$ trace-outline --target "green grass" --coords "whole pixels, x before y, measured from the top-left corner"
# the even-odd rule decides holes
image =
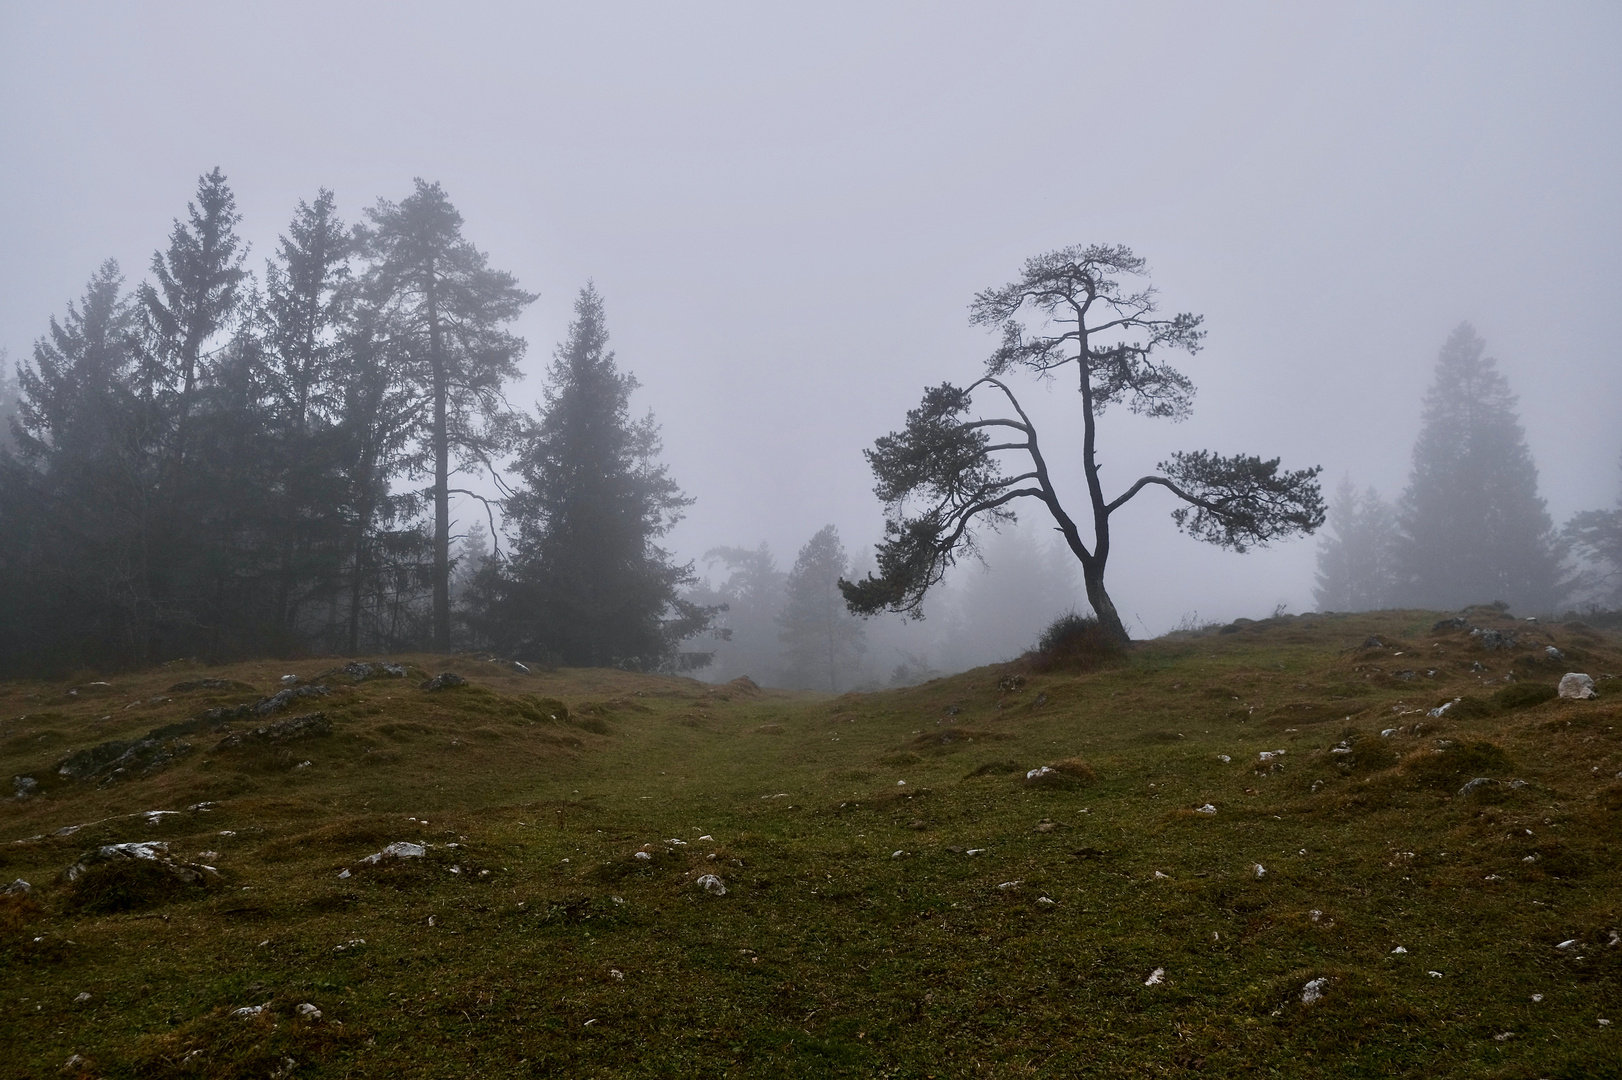
[[[33,882],[33,898],[0,902],[0,1075],[52,1077],[77,1053],[79,1075],[119,1077],[853,1076],[1616,1077],[1622,1060],[1622,904],[1622,683],[1600,678],[1600,699],[1577,703],[1500,689],[1553,684],[1565,670],[1622,673],[1619,638],[1563,623],[1536,627],[1537,646],[1484,654],[1462,630],[1431,631],[1434,614],[1289,617],[1151,642],[1089,672],[1002,664],[904,690],[830,698],[604,671],[519,672],[481,660],[410,657],[410,679],[325,680],[334,692],[267,718],[232,722],[237,732],[319,708],[333,723],[332,735],[217,748],[223,733],[182,733],[166,767],[104,784],[54,775],[67,754],[271,694],[287,670],[312,678],[330,663],[179,665],[107,680],[0,686],[0,773],[38,779],[34,797],[0,803],[0,877]],[[204,888],[108,869],[69,885],[59,873],[99,844],[155,839],[221,873]],[[429,844],[427,857],[366,865],[359,860],[394,840]],[[441,669],[462,673],[471,685],[428,694],[416,684]],[[166,692],[208,676],[246,684]],[[1323,1000],[1302,1004],[1305,984],[1327,977]],[[706,872],[724,879],[725,897],[696,886]],[[1568,654],[1560,665],[1541,658],[1544,639]],[[1059,770],[1035,784],[1024,773],[1045,764]],[[1503,781],[1458,794],[1477,775]]]

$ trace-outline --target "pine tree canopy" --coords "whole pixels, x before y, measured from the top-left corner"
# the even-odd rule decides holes
[[[1442,610],[1500,600],[1521,613],[1549,612],[1561,597],[1560,551],[1538,487],[1537,470],[1519,422],[1516,399],[1473,327],[1463,322],[1452,333],[1439,354],[1432,385],[1425,396],[1421,430],[1413,450],[1410,478],[1399,504],[1398,588],[1405,604]]]

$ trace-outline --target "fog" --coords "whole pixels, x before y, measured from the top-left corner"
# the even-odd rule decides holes
[[[965,318],[975,291],[1011,280],[1025,257],[1069,244],[1124,243],[1148,260],[1165,309],[1205,315],[1206,349],[1179,364],[1200,387],[1193,419],[1182,424],[1107,413],[1099,440],[1116,493],[1176,449],[1247,451],[1399,493],[1436,352],[1459,321],[1473,321],[1514,389],[1553,519],[1616,503],[1622,363],[1613,319],[1622,287],[1622,10],[1613,4],[837,5],[488,5],[154,4],[128,7],[8,4],[0,8],[0,344],[19,359],[108,256],[136,283],[203,173],[217,165],[229,176],[258,269],[299,201],[328,186],[350,222],[378,198],[401,199],[417,176],[441,182],[490,260],[540,296],[515,327],[531,344],[514,402],[530,406],[580,285],[597,282],[620,363],[641,381],[636,406],[656,412],[671,473],[696,502],[667,541],[683,557],[766,541],[784,569],[811,535],[831,522],[858,557],[880,536],[883,518],[861,450],[900,422],[925,385],[973,380],[995,342]],[[1133,634],[1159,634],[1181,623],[1311,609],[1315,544],[1308,538],[1238,556],[1192,541],[1170,525],[1171,497],[1149,492],[1116,517],[1110,590]],[[1080,494],[1073,382],[1024,388],[1062,491]],[[977,652],[929,657],[942,665],[992,658],[1041,624],[989,633]],[[898,646],[873,630],[872,663],[893,667]],[[1036,512],[1025,543],[1046,546],[1046,519]]]

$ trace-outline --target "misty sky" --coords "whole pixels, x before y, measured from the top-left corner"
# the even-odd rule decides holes
[[[670,541],[687,558],[713,545],[770,542],[784,564],[821,525],[835,522],[852,550],[876,540],[881,521],[861,449],[900,422],[928,382],[973,380],[994,342],[965,319],[974,291],[1011,280],[1024,257],[1071,243],[1127,243],[1148,259],[1166,309],[1204,313],[1208,348],[1182,365],[1200,387],[1194,420],[1178,425],[1112,414],[1101,439],[1107,482],[1119,491],[1176,448],[1257,452],[1399,492],[1436,351],[1460,319],[1474,322],[1515,389],[1553,517],[1615,504],[1622,481],[1622,345],[1615,327],[1622,276],[1622,6],[1589,4],[1029,4],[182,4],[100,5],[0,0],[0,342],[19,360],[105,257],[118,257],[133,287],[206,170],[220,165],[234,187],[258,272],[298,201],[330,186],[349,222],[378,197],[404,198],[414,176],[441,181],[491,262],[542,295],[519,324],[531,351],[513,400],[529,406],[580,285],[594,278],[605,297],[615,348],[664,426],[666,462],[697,503]],[[1109,586],[1132,633],[1162,632],[1190,612],[1212,620],[1311,608],[1314,540],[1236,557],[1174,532],[1170,497],[1150,491],[1119,515]],[[1080,492],[1080,472],[1063,466],[1074,383],[1027,389],[1062,491]]]

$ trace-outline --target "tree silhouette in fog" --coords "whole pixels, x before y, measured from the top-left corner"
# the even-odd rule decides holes
[[[979,379],[962,389],[948,382],[928,390],[902,430],[880,438],[867,453],[886,512],[885,539],[878,552],[878,575],[840,585],[852,610],[869,614],[886,608],[917,615],[926,594],[961,554],[975,551],[977,529],[1014,519],[1013,503],[1026,498],[1044,504],[1081,566],[1088,600],[1108,636],[1122,642],[1128,635],[1105,585],[1105,571],[1111,552],[1110,518],[1148,486],[1163,487],[1182,503],[1171,513],[1176,526],[1197,538],[1236,550],[1315,530],[1325,517],[1315,468],[1281,472],[1278,461],[1246,455],[1223,456],[1204,450],[1177,453],[1111,500],[1103,491],[1097,448],[1097,418],[1117,403],[1140,415],[1179,420],[1190,414],[1194,389],[1188,378],[1158,358],[1164,350],[1198,351],[1203,334],[1200,316],[1185,313],[1158,319],[1153,287],[1125,283],[1146,273],[1145,261],[1123,246],[1068,247],[1027,260],[1018,281],[978,293],[970,307],[971,322],[997,330],[1002,338]],[[1092,526],[1090,543],[1058,496],[1036,430],[1005,378],[1020,371],[1045,380],[1072,366],[1075,372],[1082,443],[1081,462]],[[987,417],[975,410],[976,393],[989,396],[1010,412]],[[1017,317],[1026,310],[1043,318],[1042,332],[1030,333]],[[1004,455],[1014,455],[1022,471],[1011,477],[1003,472]]]
[[[1414,446],[1409,483],[1398,504],[1400,534],[1396,550],[1398,587],[1405,604],[1444,610],[1499,599],[1518,612],[1548,612],[1559,601],[1562,588],[1559,545],[1543,500],[1538,494],[1537,471],[1517,415],[1515,397],[1472,325],[1463,322],[1452,332],[1439,354],[1432,384],[1425,397],[1421,430]]]
[[[504,504],[507,525],[517,532],[511,559],[484,572],[475,586],[473,622],[486,637],[512,654],[580,666],[620,666],[646,670],[665,667],[692,668],[710,659],[707,653],[680,653],[679,643],[706,630],[715,612],[681,597],[680,590],[695,580],[691,564],[677,564],[658,543],[691,503],[658,460],[661,449],[658,427],[651,414],[635,420],[630,413],[630,396],[639,384],[632,375],[620,372],[608,341],[602,298],[590,284],[578,296],[568,334],[550,366],[540,416],[521,431],[515,465],[522,482]]]

